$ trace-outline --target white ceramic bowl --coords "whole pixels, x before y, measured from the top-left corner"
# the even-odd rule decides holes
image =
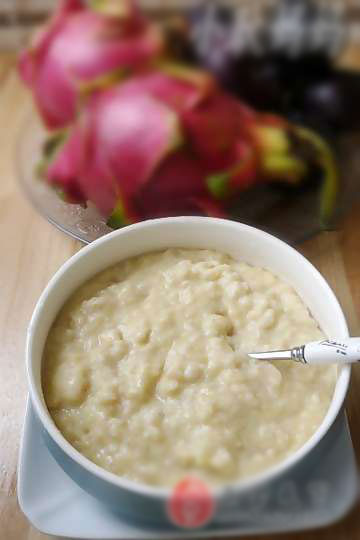
[[[26,357],[30,395],[35,410],[43,427],[45,441],[56,460],[69,475],[83,488],[100,499],[116,508],[127,517],[148,522],[165,523],[167,519],[166,502],[170,493],[168,489],[151,487],[119,477],[99,467],[83,456],[68,443],[56,427],[46,407],[41,386],[41,368],[43,349],[49,329],[63,304],[78,287],[98,272],[124,259],[140,254],[170,247],[203,248],[221,251],[255,266],[265,267],[280,276],[295,288],[327,336],[341,338],[349,337],[345,318],[336,297],[320,273],[298,252],[280,240],[260,230],[232,221],[197,217],[179,217],[142,222],[114,232],[99,239],[81,250],[62,266],[49,283],[37,303],[28,329],[26,349]],[[298,450],[279,464],[260,474],[215,491],[217,502],[228,496],[245,494],[278,478],[294,467],[309,454],[329,430],[341,410],[348,387],[350,375],[350,366],[339,367],[338,378],[332,401],[324,420],[310,439]]]

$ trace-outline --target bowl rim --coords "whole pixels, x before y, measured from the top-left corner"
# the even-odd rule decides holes
[[[27,331],[25,353],[29,394],[36,413],[46,431],[51,438],[64,452],[68,456],[89,473],[113,486],[141,495],[166,500],[171,496],[172,488],[153,486],[131,480],[108,471],[92,462],[72,446],[65,438],[56,426],[40,396],[42,394],[37,387],[33,366],[33,356],[34,338],[38,325],[40,314],[46,307],[48,298],[53,290],[58,287],[64,275],[71,271],[72,266],[79,260],[90,256],[95,253],[99,246],[128,234],[133,230],[185,222],[193,224],[208,222],[223,227],[235,227],[239,230],[255,233],[288,250],[302,265],[306,265],[316,280],[321,283],[327,292],[328,298],[339,307],[339,330],[343,337],[349,337],[348,326],[340,304],[331,288],[325,279],[309,260],[294,248],[280,239],[264,231],[242,223],[224,219],[195,216],[178,217],[153,219],[130,225],[107,234],[82,248],[65,262],[56,272],[46,286],[36,304]],[[340,369],[336,383],[333,396],[326,414],[320,425],[310,438],[297,450],[278,463],[257,474],[220,486],[211,487],[211,492],[215,498],[219,498],[230,493],[240,494],[273,480],[292,467],[310,452],[320,441],[328,431],[338,415],[343,405],[350,381],[351,365],[343,365]]]

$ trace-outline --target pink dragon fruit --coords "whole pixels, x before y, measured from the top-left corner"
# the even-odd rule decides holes
[[[44,174],[48,182],[61,191],[66,200],[73,202],[93,202],[113,228],[135,221],[150,217],[183,214],[226,215],[226,203],[233,195],[257,182],[277,179],[294,183],[301,181],[313,163],[323,164],[327,173],[326,182],[328,196],[334,197],[334,184],[333,163],[322,161],[324,150],[309,134],[280,118],[257,113],[220,90],[207,74],[178,66],[158,65],[156,69],[147,70],[116,86],[96,91],[87,99],[76,122],[63,139],[52,147],[52,153],[44,167]],[[302,157],[304,146],[311,157],[306,160]]]
[[[58,138],[58,147],[45,165],[45,175],[49,183],[56,187],[69,202],[81,202],[92,201],[103,215],[120,224],[141,219],[139,199],[139,193],[155,194],[157,205],[161,202],[156,191],[146,189],[149,182],[159,170],[159,182],[155,184],[164,186],[162,169],[172,175],[178,165],[177,177],[171,184],[169,195],[173,197],[184,195],[183,178],[187,179],[186,193],[189,197],[189,210],[195,208],[215,208],[216,203],[207,201],[207,192],[203,179],[203,170],[196,159],[179,159],[177,152],[184,144],[180,111],[187,110],[206,97],[212,87],[207,77],[196,73],[193,85],[189,82],[192,71],[184,68],[180,69],[181,79],[168,75],[166,65],[163,71],[147,72],[117,86],[96,92],[88,99],[77,122],[65,139]],[[171,155],[177,159],[169,169],[166,157]],[[168,96],[167,103],[163,96]]]
[[[82,95],[91,88],[117,80],[142,67],[158,56],[162,49],[162,36],[157,27],[145,19],[136,7],[132,0],[120,0],[116,1],[106,0],[92,2],[93,9],[89,9],[86,0],[61,0],[58,8],[49,23],[36,38],[28,50],[22,53],[19,63],[20,74],[33,93],[35,102],[45,123],[48,128],[60,128],[73,121]]]

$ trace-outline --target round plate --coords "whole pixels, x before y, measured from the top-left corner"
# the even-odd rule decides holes
[[[296,243],[304,240],[322,229],[319,218],[319,203],[320,183],[315,181],[297,188],[276,184],[263,184],[241,193],[230,204],[229,217],[267,231],[291,243]],[[38,212],[63,232],[84,243],[89,243],[111,231],[104,219],[90,203],[87,208],[78,205],[66,203],[60,199],[54,190],[38,177],[37,166],[41,157],[42,147],[47,133],[37,117],[32,114],[27,118],[20,135],[16,159],[20,183],[27,197]],[[358,196],[358,183],[359,159],[356,149],[359,143],[359,137],[352,136],[339,143],[339,160],[342,167],[341,190],[336,211],[337,218],[354,198]]]
[[[65,233],[82,242],[89,243],[113,230],[107,226],[104,219],[91,204],[86,208],[76,204],[69,204],[60,199],[56,192],[40,178],[37,172],[37,167],[41,157],[42,147],[46,137],[46,131],[37,117],[31,114],[25,122],[19,138],[18,152],[16,157],[20,183],[27,197],[38,212],[51,223]]]

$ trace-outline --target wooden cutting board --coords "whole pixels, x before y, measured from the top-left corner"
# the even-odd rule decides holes
[[[48,281],[62,263],[82,247],[79,243],[70,239],[55,229],[34,212],[19,191],[16,180],[16,142],[30,101],[19,82],[13,66],[14,57],[0,54],[0,274],[0,433],[0,540],[43,540],[48,538],[33,529],[22,514],[17,504],[16,489],[16,471],[19,442],[27,392],[24,367],[24,345],[26,328],[37,298]],[[323,233],[300,247],[301,251],[318,267],[335,291],[345,311],[353,335],[359,335],[360,331],[355,308],[360,309],[357,284],[359,273],[353,270],[360,261],[352,242],[357,241],[356,248],[360,243],[360,220],[356,213],[340,233]],[[360,513],[355,511],[340,524],[321,531],[292,535],[286,535],[286,539],[308,540],[312,539],[341,540],[354,540],[360,530]],[[360,409],[357,395],[360,391],[360,369],[354,369],[352,385],[347,402],[347,408],[356,452],[360,457]],[[345,245],[347,268],[345,272],[342,254]],[[351,276],[352,293],[346,276]],[[354,307],[353,297],[357,299]]]

